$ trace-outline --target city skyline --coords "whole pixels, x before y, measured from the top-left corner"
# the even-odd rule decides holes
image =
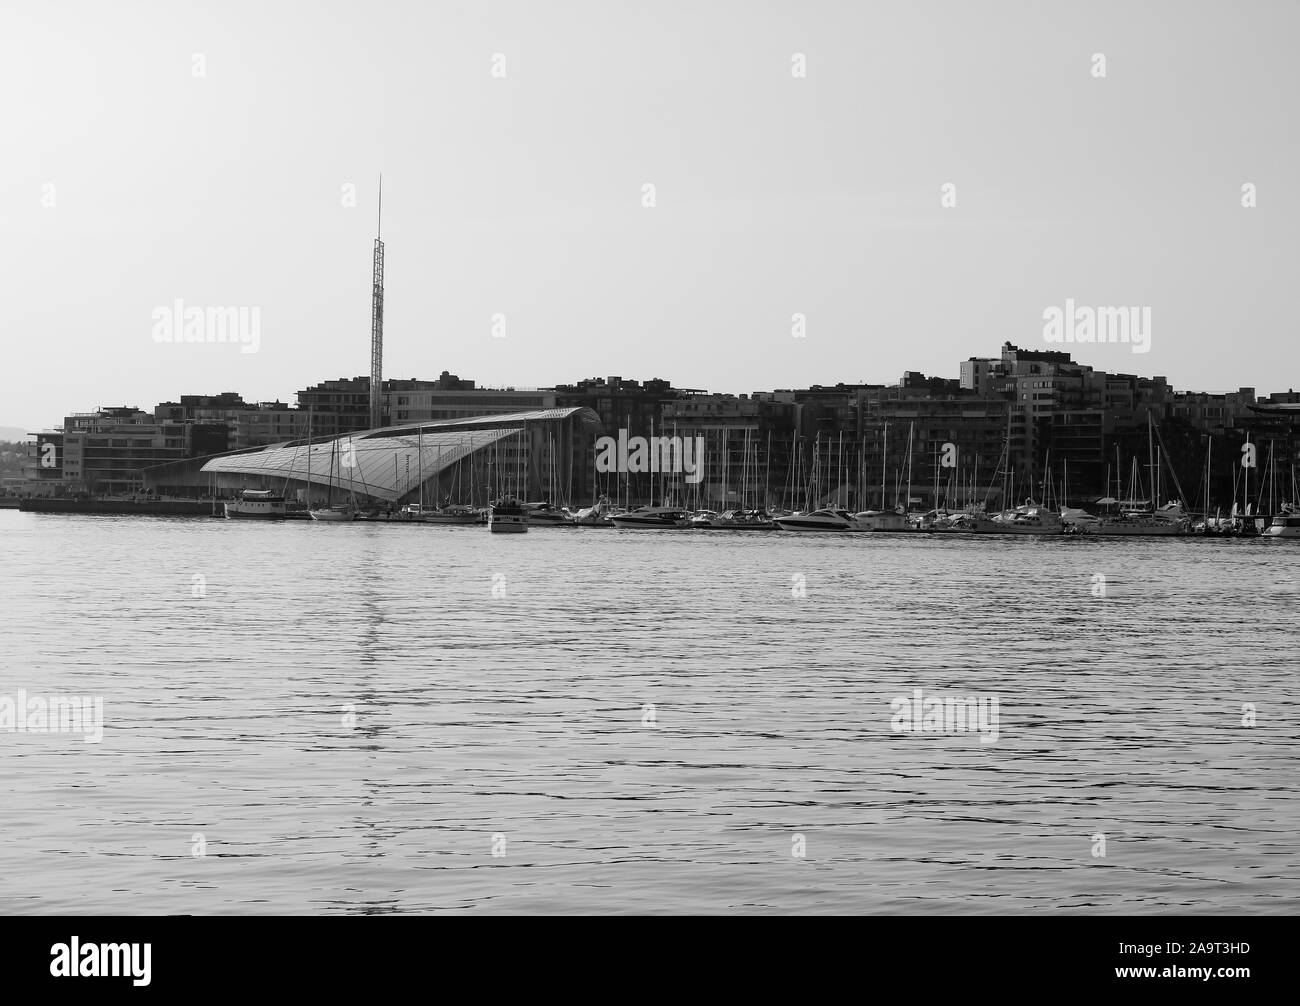
[[[1300,370],[1286,278],[1300,267],[1294,175],[1300,150],[1285,107],[1300,78],[1288,50],[1300,11],[1253,6],[1099,4],[1051,14],[1010,5],[867,11],[832,2],[788,10],[776,4],[664,5],[652,15],[582,4],[543,11],[515,2],[486,14],[451,4],[395,5],[387,19],[357,21],[338,3],[313,13],[313,46],[298,45],[300,18],[235,2],[217,15],[135,2],[102,11],[89,4],[0,15],[0,77],[14,94],[38,89],[41,104],[14,102],[5,117],[15,153],[0,179],[5,226],[0,313],[9,363],[0,379],[0,424],[46,428],[68,411],[165,399],[178,390],[238,390],[252,401],[281,398],[300,381],[368,373],[371,256],[378,174],[385,182],[386,376],[423,377],[448,369],[492,386],[555,386],[588,374],[670,375],[674,383],[737,394],[767,387],[890,382],[907,370],[947,377],[958,360],[1010,341],[1027,349],[1065,349],[1098,370],[1163,376],[1182,390],[1277,392],[1262,377]],[[1068,303],[1149,310],[1149,349],[1048,344],[1043,314]],[[176,303],[258,312],[258,348],[157,342],[155,313]]]
[[[62,411],[57,422],[28,429],[29,433],[60,428],[64,417],[78,413],[88,413],[97,409],[138,408],[146,412],[160,405],[177,401],[181,396],[210,397],[232,393],[240,396],[249,406],[261,403],[276,403],[297,409],[299,393],[320,384],[338,380],[368,381],[368,374],[356,373],[308,380],[292,392],[263,397],[248,395],[238,388],[207,388],[174,390],[159,397],[138,402],[104,399],[93,404],[84,403]],[[832,389],[841,386],[867,386],[888,388],[898,386],[905,374],[919,374],[928,379],[959,381],[960,373],[933,373],[917,370],[906,370],[892,379],[880,381],[823,381],[799,386],[791,385],[749,389],[744,391],[726,388],[699,388],[663,374],[619,374],[620,380],[643,384],[652,380],[663,380],[676,391],[696,391],[709,395],[733,396],[805,391],[814,388]],[[451,373],[444,368],[439,375],[385,376],[384,381],[436,381],[441,376],[475,383],[474,391],[511,390],[535,390],[546,391],[577,386],[580,382],[591,379],[604,380],[610,375],[588,374],[549,385],[526,383],[507,385],[482,382],[476,378]],[[1080,357],[1073,347],[1039,346],[1017,346],[1010,344],[1024,353],[1064,352],[1072,363],[1100,372],[1137,377],[1144,381],[1168,375],[1147,373],[1138,368],[1122,371],[1099,367]],[[1295,388],[1246,385],[1235,388],[1211,389],[1181,387],[1171,380],[1169,386],[1171,392],[1183,394],[1227,394],[1250,388],[1261,399],[1276,394],[1293,394]],[[957,370],[965,360],[988,359],[996,354],[971,354],[959,362]],[[18,429],[23,427],[0,422],[0,426]]]

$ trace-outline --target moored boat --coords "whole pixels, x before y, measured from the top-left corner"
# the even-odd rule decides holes
[[[974,514],[971,530],[981,533],[1024,534],[1061,534],[1065,528],[1060,515],[1036,504],[1031,500],[1027,500],[1025,504],[1012,510],[1007,510],[992,516],[981,514]]]
[[[316,521],[327,522],[340,522],[353,521],[357,519],[357,513],[353,506],[346,504],[330,506],[314,509],[309,511],[311,518]]]
[[[350,522],[357,519],[357,510],[352,492],[349,492],[349,501],[345,504],[333,504],[335,482],[335,475],[338,462],[339,442],[335,440],[331,446],[331,457],[329,477],[329,492],[326,506],[322,508],[310,508],[309,513],[313,520],[323,522]],[[349,442],[349,455],[352,450]]]
[[[679,507],[643,506],[629,512],[613,515],[609,518],[616,527],[639,529],[674,529],[690,527],[690,512]]]
[[[609,518],[614,509],[612,501],[606,496],[601,496],[592,507],[582,508],[576,511],[565,510],[574,526],[591,527],[614,527]]]
[[[563,526],[572,523],[572,519],[566,512],[551,505],[544,503],[526,503],[522,505],[527,512],[529,525],[533,527],[548,526]]]
[[[720,515],[707,510],[702,513],[710,515],[703,521],[698,513],[691,521],[691,526],[697,529],[710,530],[776,530],[777,526],[770,514],[763,510],[750,510],[739,509],[725,511]]]
[[[285,497],[270,491],[244,490],[238,500],[226,502],[224,508],[225,516],[230,519],[284,519],[287,511]]]
[[[528,531],[529,515],[523,505],[515,497],[504,497],[491,504],[488,510],[488,530],[495,533],[520,533]]]
[[[906,514],[898,510],[866,510],[853,515],[862,530],[878,532],[909,532],[914,529]]]
[[[452,504],[447,506],[435,509],[424,509],[420,515],[420,519],[426,523],[447,524],[475,524],[483,522],[481,516],[477,510],[471,506],[463,504]]]
[[[1281,506],[1282,513],[1274,517],[1270,523],[1263,531],[1263,535],[1272,538],[1300,538],[1300,507],[1283,502]]]
[[[845,510],[833,508],[824,508],[807,513],[798,513],[775,518],[774,521],[780,530],[807,532],[838,532],[863,530],[852,514]]]

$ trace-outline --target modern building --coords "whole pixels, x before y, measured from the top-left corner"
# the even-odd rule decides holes
[[[474,381],[461,379],[444,371],[437,380],[393,379],[384,381],[380,402],[385,424],[397,425],[556,408],[556,395],[548,389],[500,388],[477,388]],[[313,436],[335,436],[363,431],[370,427],[369,377],[357,377],[326,381],[298,392],[298,415],[310,415]]]
[[[224,437],[224,430],[192,423],[157,421],[151,413],[125,406],[100,409],[91,413],[76,413],[65,418],[63,436],[62,481],[69,490],[102,495],[135,492],[143,490],[142,470],[165,462],[182,459],[202,447],[205,436],[213,441]]]
[[[368,430],[339,437],[277,445],[208,459],[199,469],[200,477],[213,485],[218,496],[229,496],[244,488],[274,489],[313,505],[333,499],[352,497],[365,506],[399,506],[422,501],[426,507],[453,502],[481,506],[502,495],[515,494],[529,499],[559,502],[582,499],[568,461],[580,451],[588,451],[600,424],[591,409],[567,408],[449,420]]]
[[[34,439],[26,443],[27,454],[23,469],[23,480],[19,483],[12,485],[11,489],[26,495],[41,496],[58,496],[68,491],[64,473],[64,435],[63,431],[45,430],[34,434]]]

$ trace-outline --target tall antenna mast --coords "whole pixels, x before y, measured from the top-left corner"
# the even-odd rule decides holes
[[[372,331],[369,412],[370,428],[382,426],[382,396],[383,299],[384,245],[380,237],[382,230],[382,173],[379,180],[379,213],[374,250],[372,301]]]

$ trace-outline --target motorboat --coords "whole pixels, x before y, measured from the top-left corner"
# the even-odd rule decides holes
[[[973,530],[979,533],[1027,534],[1059,534],[1063,532],[1064,526],[1061,515],[1037,504],[1028,499],[1025,504],[1012,510],[1007,510],[992,516],[981,514],[974,515]]]
[[[711,516],[702,521],[699,513],[691,522],[691,526],[698,529],[711,530],[777,530],[773,517],[764,510],[734,509],[718,514],[708,511],[702,512]]]
[[[1281,506],[1281,513],[1273,518],[1269,525],[1263,531],[1264,536],[1276,538],[1300,538],[1300,506],[1283,502]]]
[[[678,507],[654,506],[643,506],[629,512],[611,515],[610,519],[616,527],[623,528],[673,529],[690,527],[691,512]]]
[[[863,530],[854,516],[844,509],[832,508],[824,508],[807,513],[799,513],[775,518],[774,523],[782,530],[809,532],[837,532]]]
[[[564,510],[556,508],[545,502],[523,504],[528,516],[529,525],[533,527],[544,526],[559,526],[571,524],[572,519]]]

